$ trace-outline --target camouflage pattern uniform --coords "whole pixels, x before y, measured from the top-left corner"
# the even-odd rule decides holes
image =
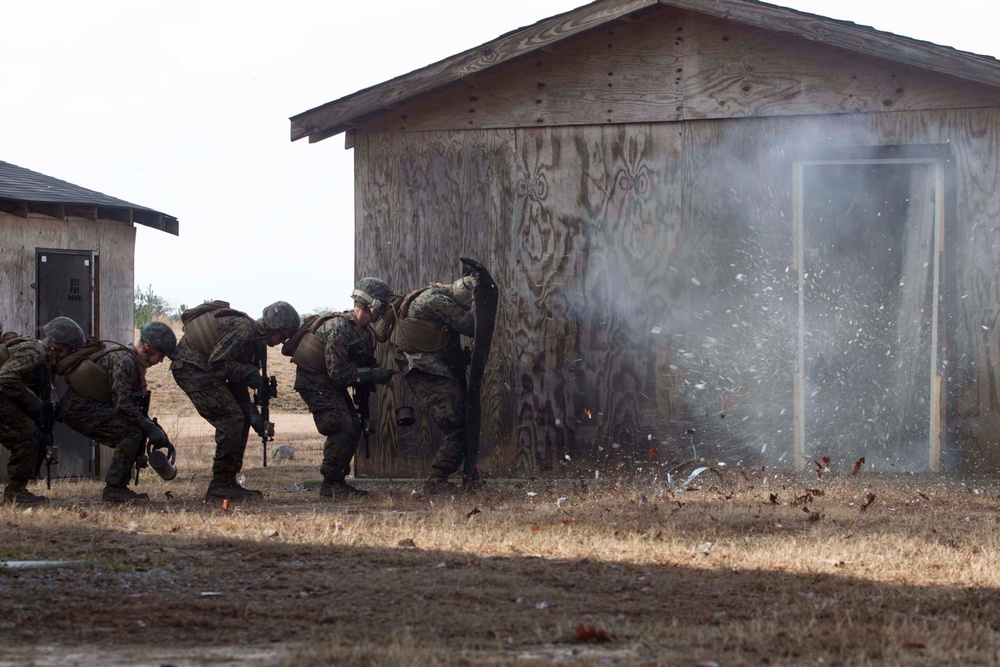
[[[173,354],[170,369],[176,382],[191,400],[199,414],[216,428],[216,451],[213,463],[213,474],[234,474],[242,471],[244,454],[251,424],[251,405],[246,378],[249,365],[258,366],[258,346],[264,346],[265,332],[261,324],[247,317],[233,315],[216,318],[221,335],[208,359],[182,337]]]
[[[0,442],[10,453],[7,469],[9,487],[21,487],[35,476],[42,436],[38,423],[41,419],[41,414],[32,414],[33,410],[22,401],[22,394],[26,388],[41,396],[42,383],[53,377],[54,364],[45,341],[30,340],[10,347],[11,358],[0,368]]]
[[[96,360],[96,365],[108,375],[111,388],[111,403],[104,403],[79,394],[70,387],[60,401],[60,411],[63,423],[74,430],[115,449],[105,480],[109,487],[128,487],[135,459],[144,440],[143,427],[145,420],[140,404],[146,390],[145,369],[136,353],[134,346],[111,350]]]
[[[411,302],[407,312],[407,318],[429,322],[443,329],[447,328],[450,335],[443,349],[437,353],[417,352],[405,352],[397,347],[394,351],[395,359],[410,389],[423,408],[428,411],[444,437],[431,465],[445,477],[458,470],[464,459],[466,449],[465,376],[460,335],[472,337],[475,331],[474,315],[453,298],[451,286],[435,286],[428,288]]]
[[[325,352],[326,374],[318,374],[297,366],[294,388],[301,396],[309,408],[319,433],[327,436],[324,443],[321,473],[326,483],[342,482],[350,471],[350,463],[355,454],[362,436],[362,424],[347,388],[357,380],[358,368],[349,358],[347,344],[360,338],[365,341],[365,353],[373,355],[373,346],[369,332],[361,328],[353,312],[348,311],[325,322],[313,333],[322,341]]]

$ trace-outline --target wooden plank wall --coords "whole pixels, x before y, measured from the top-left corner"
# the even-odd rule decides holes
[[[35,291],[31,286],[35,281],[35,249],[40,248],[95,251],[99,256],[100,301],[99,316],[101,337],[127,343],[133,343],[134,248],[136,231],[133,226],[107,220],[95,221],[78,218],[61,220],[33,214],[24,218],[0,212],[0,322],[5,330],[33,334],[35,325]],[[6,449],[0,448],[0,475],[4,471],[8,457]],[[113,449],[102,447],[101,460],[109,461]]]
[[[428,133],[359,134],[357,148],[359,182],[357,259],[360,273],[386,276],[398,292],[456,274],[459,254],[484,257],[503,287],[496,343],[484,393],[490,420],[484,440],[485,468],[493,474],[576,473],[579,466],[630,460],[636,465],[685,457],[692,442],[706,455],[788,455],[791,450],[796,278],[791,260],[791,157],[810,147],[951,143],[955,157],[957,219],[949,221],[952,246],[946,271],[950,456],[987,463],[1000,430],[985,324],[1000,311],[1000,241],[996,237],[998,175],[996,150],[1000,113],[994,109],[966,110],[745,119],[591,127]],[[436,445],[429,423],[400,434],[388,416],[405,396],[398,390],[379,406],[380,440],[366,473],[395,476],[424,472]]]

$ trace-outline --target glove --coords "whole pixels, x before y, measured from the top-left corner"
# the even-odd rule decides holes
[[[44,407],[43,402],[38,395],[29,388],[25,387],[20,395],[20,402],[28,416],[37,423],[41,423],[43,417]]]
[[[251,364],[247,364],[245,367],[245,371],[243,379],[244,383],[251,389],[260,389],[263,385],[263,379],[257,367]]]
[[[145,419],[143,426],[143,434],[148,440],[151,446],[155,449],[167,446],[169,444],[169,440],[165,432],[154,422],[150,419]]]
[[[251,426],[258,436],[263,437],[266,435],[266,430],[267,424],[260,413],[255,410],[251,410],[250,419],[251,417]]]
[[[379,367],[371,368],[358,368],[358,375],[357,384],[367,384],[371,383],[384,385],[390,382],[394,374],[391,370]]]
[[[477,273],[471,273],[463,277],[466,283],[469,288],[474,290],[479,283],[479,278]]]

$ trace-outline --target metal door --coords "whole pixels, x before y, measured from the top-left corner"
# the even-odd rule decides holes
[[[94,251],[36,249],[36,334],[39,339],[44,337],[41,327],[56,316],[67,316],[77,322],[88,336],[94,335]],[[53,433],[54,442],[59,448],[59,463],[52,471],[53,477],[93,476],[95,460],[94,445],[91,439],[57,422]],[[54,397],[59,398],[68,387],[62,378],[58,378]]]

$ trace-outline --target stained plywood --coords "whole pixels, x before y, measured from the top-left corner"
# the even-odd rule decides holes
[[[667,8],[630,22],[619,24],[459,81],[429,98],[409,101],[361,125],[365,131],[404,132],[490,128],[633,123],[701,119],[841,113],[872,113],[940,108],[990,107],[1000,105],[1000,94],[994,87],[761,28],[682,9]]]

